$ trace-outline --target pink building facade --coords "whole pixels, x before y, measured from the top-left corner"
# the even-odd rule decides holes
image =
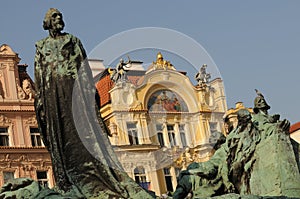
[[[42,142],[37,123],[34,108],[34,96],[33,81],[27,73],[26,71],[27,65],[23,65],[19,64],[20,60],[18,54],[13,51],[10,46],[4,44],[0,46],[0,187],[10,179],[14,178],[27,177],[37,180],[44,186],[53,187],[54,183],[50,156]]]

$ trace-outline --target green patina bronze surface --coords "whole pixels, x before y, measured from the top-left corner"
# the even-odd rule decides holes
[[[293,146],[288,132],[290,124],[287,120],[279,120],[279,115],[269,115],[267,110],[271,108],[266,102],[264,96],[257,91],[258,96],[254,100],[254,114],[251,115],[246,109],[238,111],[238,125],[236,129],[232,130],[226,138],[226,142],[220,147],[208,162],[198,163],[192,163],[186,170],[181,172],[178,178],[178,184],[175,192],[173,196],[174,199],[183,199],[187,196],[194,198],[273,198],[300,198],[299,150],[299,145],[293,141]],[[236,194],[228,194],[232,192]]]

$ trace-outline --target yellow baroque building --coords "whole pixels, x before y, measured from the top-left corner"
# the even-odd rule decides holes
[[[224,132],[223,121],[224,114],[227,109],[223,83],[220,78],[215,79],[207,83],[200,83],[194,86],[185,72],[177,71],[173,65],[168,61],[164,60],[162,54],[158,53],[156,61],[152,63],[146,71],[138,70],[129,70],[125,75],[125,80],[115,81],[111,81],[111,69],[106,69],[95,78],[100,80],[96,83],[97,90],[100,96],[101,114],[110,131],[110,140],[126,172],[142,186],[155,192],[159,195],[169,191],[171,192],[175,190],[177,184],[176,177],[181,169],[186,167],[189,163],[194,162],[207,161],[213,153],[213,148],[220,135],[220,132]]]

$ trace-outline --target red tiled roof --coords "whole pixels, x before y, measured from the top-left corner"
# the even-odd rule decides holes
[[[111,101],[111,98],[109,92],[112,88],[114,83],[113,84],[112,80],[111,80],[109,75],[106,75],[96,83],[96,88],[100,97],[100,108]]]
[[[110,75],[109,74],[108,69],[106,69],[95,78],[97,78],[101,79],[97,82],[96,83],[96,88],[100,97],[100,107],[101,107],[111,102],[111,99],[109,91],[113,88],[114,84],[114,82],[110,79]],[[145,72],[146,71],[128,71],[127,75],[127,79],[133,84],[136,86],[137,86],[139,81],[143,76]]]
[[[300,129],[300,122],[296,122],[298,123],[293,124],[290,128],[289,132],[292,133]]]

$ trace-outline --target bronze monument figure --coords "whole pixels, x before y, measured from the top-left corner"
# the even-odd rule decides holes
[[[210,160],[206,162],[194,163],[188,166],[187,170],[181,172],[178,178],[178,184],[175,192],[173,196],[174,199],[181,199],[186,197],[191,192],[195,198],[200,197],[206,197],[224,194],[237,191],[238,193],[245,194],[249,194],[249,186],[250,172],[253,162],[253,155],[256,145],[260,138],[258,131],[256,130],[251,121],[251,115],[247,109],[242,109],[238,111],[238,127],[231,132],[227,137],[225,143],[218,149]]]
[[[89,104],[90,101],[89,96],[95,96],[95,90],[92,75],[86,60],[87,56],[80,40],[71,34],[62,32],[64,25],[63,17],[60,11],[54,8],[50,8],[46,14],[43,23],[44,29],[49,31],[49,36],[41,40],[36,43],[35,70],[35,85],[36,91],[35,106],[39,127],[45,145],[50,152],[53,165],[54,174],[57,186],[62,191],[73,198],[88,198],[92,197],[103,198],[109,197],[124,198],[135,198],[140,197],[147,198],[151,198],[149,194],[139,186],[125,173],[115,155],[107,137],[107,130],[101,118],[100,117],[101,127],[97,124],[97,117],[91,116],[93,104]],[[72,104],[74,96],[84,109],[76,110]],[[80,114],[80,120],[73,120],[74,114]],[[80,135],[86,137],[85,144],[83,144]],[[79,130],[84,132],[78,132],[77,126],[85,126]],[[74,87],[77,87],[77,93],[74,94]],[[94,154],[89,153],[91,148]],[[90,149],[85,148],[88,145]]]
[[[288,120],[279,120],[279,115],[269,115],[267,111],[271,108],[267,103],[262,93],[256,90],[257,96],[254,101],[253,115],[246,109],[242,109],[237,112],[238,124],[236,128],[232,130],[226,138],[226,142],[216,151],[209,161],[205,162],[190,164],[187,169],[181,172],[178,178],[178,184],[176,190],[173,195],[173,199],[183,199],[188,196],[195,198],[203,198],[215,196],[221,196],[218,198],[251,198],[278,197],[282,196],[296,198],[300,197],[300,168],[297,163],[299,160],[299,151],[293,149],[292,142],[288,132],[290,124]]]

